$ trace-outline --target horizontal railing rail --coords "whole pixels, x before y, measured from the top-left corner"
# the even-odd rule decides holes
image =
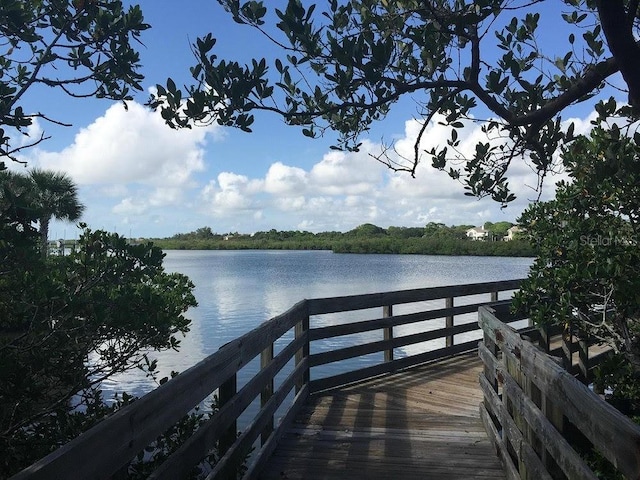
[[[485,398],[479,409],[489,437],[495,443],[509,479],[593,479],[597,478],[584,457],[594,450],[608,460],[618,472],[630,479],[640,479],[640,427],[603,400],[584,383],[589,377],[587,360],[592,359],[591,368],[597,362],[589,354],[588,339],[579,339],[581,363],[577,376],[571,372],[572,358],[552,357],[545,352],[549,347],[549,336],[544,332],[536,338],[542,346],[531,343],[527,338],[536,340],[534,330],[525,337],[502,322],[495,309],[483,306],[479,310],[479,321],[484,333],[484,340],[479,346],[479,354],[485,367],[479,381]],[[562,339],[563,344],[557,351],[567,353],[574,351],[566,335]]]
[[[216,445],[223,450],[236,443],[236,421],[238,413],[251,394],[270,381],[264,375],[238,392],[234,392],[237,372],[298,324],[308,322],[307,301],[301,301],[285,313],[262,324],[253,330],[221,347],[218,351],[121,410],[46,457],[16,475],[11,479],[73,479],[78,478],[109,479],[148,445],[214,392],[218,390],[221,405],[220,410],[203,429],[195,433],[202,442],[190,441],[175,453],[153,474],[153,478],[182,478]],[[295,380],[283,382],[278,392],[264,402],[262,415],[267,410],[275,410],[277,401],[286,396],[285,389],[309,369],[301,362],[291,375]],[[298,390],[295,401],[290,408],[292,412],[303,403],[308,392],[308,388]],[[287,358],[265,360],[264,366],[276,370]],[[293,340],[298,347],[308,344],[304,331]],[[291,355],[295,347],[290,347],[284,355]]]
[[[525,339],[537,345],[539,349],[551,356],[556,358],[567,371],[584,383],[588,385],[592,382],[595,368],[604,360],[612,354],[612,350],[596,338],[578,330],[573,323],[566,324],[551,324],[531,326],[526,329],[519,330]],[[509,303],[502,302],[490,305],[493,314],[504,323],[511,323],[513,318]]]
[[[481,330],[474,319],[469,323],[455,325],[456,316],[477,312],[480,306],[499,302],[499,292],[512,291],[519,288],[521,280],[459,285],[373,294],[309,300],[309,315],[321,315],[382,307],[382,316],[374,319],[310,328],[309,335],[312,350],[316,341],[374,331],[382,331],[381,339],[311,354],[309,360],[311,368],[331,363],[381,352],[380,361],[376,364],[318,379],[312,379],[310,385],[311,393],[412,367],[416,365],[476,349],[478,339],[455,344],[455,335]],[[394,349],[443,338],[445,346],[396,359]],[[393,310],[400,305],[432,301],[444,299],[445,306],[407,314],[395,315]],[[436,319],[444,319],[444,327],[429,328],[419,332],[400,336],[395,335],[397,327]],[[487,300],[454,306],[456,300],[489,293]],[[512,316],[509,321],[514,322],[523,318]],[[511,304],[509,298],[501,303]]]
[[[464,352],[477,348],[477,340],[456,343],[456,335],[481,330],[476,321],[457,324],[456,317],[476,312],[482,305],[509,303],[499,301],[499,292],[518,290],[521,280],[449,286],[319,299],[303,300],[284,313],[271,319],[244,335],[226,344],[212,355],[116,413],[69,443],[16,475],[14,479],[114,478],[146,447],[208,397],[217,393],[220,409],[202,426],[150,476],[154,479],[182,479],[212,451],[217,449],[218,461],[207,478],[233,478],[250,451],[258,443],[243,478],[253,478],[276,447],[278,439],[310,395],[316,392]],[[321,378],[312,378],[311,372],[330,364],[372,354],[380,354],[379,361]],[[315,347],[325,341],[376,331],[381,331],[377,339],[316,352]],[[442,347],[397,359],[394,349],[442,338]],[[371,308],[382,308],[382,315],[376,318],[352,320],[339,318],[331,325],[321,325],[323,316],[359,311],[367,316]],[[238,372],[259,357],[261,367],[242,385],[238,385]],[[398,327],[438,319],[442,320],[407,335],[398,336]],[[238,419],[256,399],[260,405],[238,434]],[[394,315],[394,308],[412,303],[421,311]],[[487,294],[488,298],[477,301],[471,296]],[[443,301],[444,305],[434,306],[432,301]],[[457,304],[465,297],[467,303]],[[277,341],[279,352],[274,354]]]

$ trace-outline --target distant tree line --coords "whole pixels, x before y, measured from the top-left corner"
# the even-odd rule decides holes
[[[527,240],[517,238],[508,242],[501,241],[513,224],[509,222],[485,223],[484,228],[489,231],[494,241],[473,241],[467,237],[466,232],[474,226],[468,225],[447,226],[442,223],[429,222],[425,227],[401,227],[391,226],[385,229],[370,223],[363,224],[347,232],[334,231],[315,233],[307,231],[280,231],[275,229],[248,234],[230,232],[221,234],[213,232],[210,227],[199,228],[193,232],[177,234],[169,238],[154,240],[155,245],[165,249],[239,250],[246,249],[306,250],[331,250],[337,253],[379,253],[402,254],[467,255],[511,256],[535,256],[534,248]]]

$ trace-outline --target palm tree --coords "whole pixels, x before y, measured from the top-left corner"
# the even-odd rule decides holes
[[[39,231],[43,256],[47,256],[48,246],[48,238],[50,219],[55,218],[61,220],[75,221],[79,219],[83,212],[85,207],[78,199],[77,186],[66,173],[42,169],[34,169],[28,174],[33,187],[30,198],[39,223]]]
[[[31,224],[37,220],[31,199],[33,188],[33,183],[30,177],[22,173],[3,169],[0,173],[0,215],[2,215],[2,222],[6,222],[3,228],[10,224],[16,225],[19,224],[22,232],[32,228]]]

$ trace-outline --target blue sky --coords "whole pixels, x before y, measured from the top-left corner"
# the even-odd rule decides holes
[[[215,126],[175,132],[164,125],[158,114],[144,107],[150,89],[170,76],[183,85],[193,58],[188,46],[199,36],[211,31],[218,40],[216,51],[220,58],[244,60],[274,53],[272,47],[253,30],[236,25],[216,1],[191,0],[179,3],[167,0],[140,1],[146,20],[153,28],[143,33],[141,51],[145,88],[125,110],[121,104],[92,100],[75,100],[50,90],[32,90],[25,102],[25,110],[39,108],[58,120],[74,124],[67,128],[39,122],[33,130],[42,129],[53,138],[24,153],[29,167],[39,166],[68,172],[79,185],[80,199],[87,207],[83,220],[93,228],[102,228],[135,237],[163,237],[209,225],[215,232],[251,232],[275,228],[280,230],[345,231],[367,222],[383,226],[421,226],[431,221],[453,224],[481,224],[486,221],[514,221],[536,194],[532,189],[537,179],[526,165],[517,165],[512,171],[510,184],[520,198],[504,211],[489,199],[479,200],[464,196],[462,186],[428,166],[428,160],[422,163],[415,178],[387,170],[368,155],[380,151],[382,138],[396,141],[396,148],[410,153],[419,128],[414,101],[408,97],[394,107],[388,117],[363,138],[363,147],[360,153],[344,153],[329,150],[334,138],[309,139],[273,115],[258,115],[251,134]],[[50,236],[73,238],[79,233],[74,225],[55,222]],[[427,142],[438,143],[449,137],[447,131],[435,123],[428,128]],[[479,136],[478,127],[469,126],[462,138],[464,148],[472,148]],[[566,33],[550,27],[543,41],[552,43]],[[582,119],[578,128],[587,128],[590,111],[583,108],[573,114]],[[553,195],[553,181],[547,185],[543,198]]]

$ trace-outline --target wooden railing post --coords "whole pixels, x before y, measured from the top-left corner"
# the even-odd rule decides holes
[[[265,368],[272,362],[274,355],[274,344],[272,343],[261,352],[261,369]],[[274,389],[274,381],[273,378],[266,384],[264,389],[261,392],[261,408],[264,408],[269,399],[272,397]],[[261,434],[261,445],[264,445],[272,432],[274,427],[274,416],[271,415],[270,419]]]
[[[393,326],[383,328],[383,340],[389,340],[393,339]],[[387,362],[393,361],[394,357],[393,348],[384,350],[384,361]],[[388,318],[393,316],[393,305],[388,305],[383,307],[383,317]]]
[[[486,363],[483,365],[484,369],[484,375],[490,384],[497,396],[499,390],[498,387],[499,386],[498,381],[493,370]],[[499,350],[498,347],[491,337],[485,332],[483,332],[483,341],[484,345],[494,358],[498,358],[498,354]],[[484,401],[486,410],[490,413],[495,424],[497,419],[493,415],[493,408],[492,408],[489,400],[485,395]]]
[[[305,335],[308,335],[310,324],[309,316],[307,312],[303,319],[295,325],[295,338],[297,339]],[[298,366],[305,358],[309,357],[310,351],[309,339],[307,338],[302,348],[295,354],[295,365]],[[304,372],[301,379],[296,382],[296,394],[300,391],[304,385],[309,383],[310,379],[310,373],[308,367]]]
[[[542,325],[538,328],[540,333],[538,345],[542,351],[548,354],[550,351],[550,342],[549,325]]]
[[[494,291],[490,294],[491,296],[490,301],[493,302],[497,302],[499,299],[499,293],[498,291]]]
[[[448,315],[445,319],[445,328],[449,328],[454,326],[454,315]],[[454,304],[454,297],[447,297],[445,300],[445,308],[453,308]],[[446,335],[446,347],[450,347],[454,345],[454,340],[453,335]]]
[[[220,407],[231,401],[237,392],[237,374],[235,373],[219,387],[219,401]],[[219,455],[222,456],[234,443],[237,437],[237,423],[235,419],[227,430],[220,436],[218,448],[219,450]]]
[[[558,432],[562,435],[564,432],[564,415],[561,409],[550,400],[550,399],[543,395],[542,400],[542,412]],[[562,472],[560,467],[550,454],[549,455],[546,451],[542,458],[542,460],[546,468],[553,478],[560,478]]]
[[[506,407],[508,414],[513,420],[517,428],[525,439],[529,438],[527,423],[523,416],[518,404],[514,403],[514,399],[503,393],[503,401]],[[518,468],[519,475],[522,480],[528,480],[530,477],[521,449],[517,451],[513,444],[514,439],[508,439],[507,429],[504,429],[503,435],[506,446]],[[503,355],[503,363],[508,374],[517,384],[525,395],[527,394],[526,379],[521,370],[519,362],[506,355]]]
[[[573,364],[572,345],[573,341],[571,324],[569,322],[565,327],[562,333],[562,355],[563,367],[570,373],[572,373]]]
[[[579,349],[578,352],[578,363],[581,379],[584,384],[589,385],[591,376],[590,372],[589,349],[588,334],[584,332],[580,334],[580,338],[578,344]]]
[[[529,433],[530,435],[528,439],[534,451],[541,460],[542,464],[545,465],[548,463],[547,456],[547,451],[544,444],[540,440],[533,428],[529,428]],[[542,392],[530,378],[528,381],[529,397],[541,413],[543,410],[542,406],[545,401]]]

